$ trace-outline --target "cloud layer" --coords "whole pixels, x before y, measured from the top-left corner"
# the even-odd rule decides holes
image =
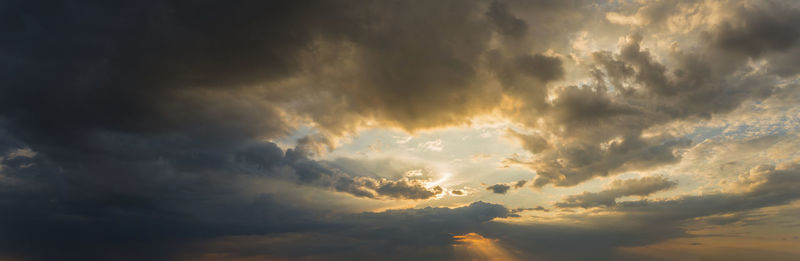
[[[724,228],[783,216],[799,197],[798,155],[790,147],[797,143],[800,58],[800,5],[792,1],[711,0],[707,1],[494,1],[472,0],[410,1],[144,1],[121,3],[27,0],[0,3],[0,27],[6,36],[0,42],[0,216],[0,260],[61,260],[302,259],[315,260],[461,260],[468,241],[491,243],[508,258],[558,260],[637,260],[632,256],[620,256],[618,250],[695,236],[696,232]],[[381,130],[411,135],[391,144],[405,149],[390,156],[354,152]],[[480,156],[467,165],[461,152],[472,145]],[[488,127],[511,139],[474,134]],[[458,138],[448,131],[459,128],[475,131]],[[603,177],[614,180],[601,189],[594,181]],[[643,178],[614,178],[636,172]],[[441,135],[417,142],[416,136]],[[487,152],[503,145],[502,153]]]

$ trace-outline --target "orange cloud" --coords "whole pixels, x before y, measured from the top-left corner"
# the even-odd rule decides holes
[[[483,260],[500,261],[519,260],[511,253],[497,243],[498,239],[492,239],[484,237],[476,233],[470,233],[462,235],[457,235],[453,237],[458,242],[454,246],[457,254],[465,256],[460,256],[459,260]]]

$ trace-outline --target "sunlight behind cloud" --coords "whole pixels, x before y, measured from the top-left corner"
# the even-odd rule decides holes
[[[513,256],[510,252],[499,244],[497,240],[484,237],[476,233],[466,233],[468,234],[452,236],[456,241],[454,247],[456,252],[465,255],[461,260],[484,261],[513,261],[520,260]]]

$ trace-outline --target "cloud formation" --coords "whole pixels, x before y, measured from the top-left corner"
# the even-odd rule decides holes
[[[616,199],[627,196],[639,196],[643,197],[657,192],[674,188],[678,185],[676,182],[668,180],[660,176],[651,176],[638,179],[615,180],[608,184],[606,189],[595,193],[589,192],[585,192],[581,194],[568,196],[561,202],[556,203],[556,206],[564,208],[577,207],[588,208],[600,206],[605,206],[607,207],[616,205]]]
[[[528,181],[526,180],[520,180],[516,182],[506,183],[500,183],[489,186],[486,189],[496,194],[505,194],[511,189],[516,189],[524,187],[525,185]]]
[[[800,8],[794,1],[550,1],[443,0],[439,1],[142,1],[123,3],[26,0],[0,4],[0,93],[0,259],[45,260],[303,259],[316,260],[458,260],[458,236],[493,241],[525,260],[539,258],[556,260],[615,259],[619,247],[641,246],[693,235],[690,227],[734,225],[743,220],[760,221],[763,208],[784,207],[799,199],[800,174],[791,149],[762,151],[756,146],[729,159],[707,137],[724,134],[713,142],[733,145],[736,133],[767,138],[752,141],[795,144],[797,81],[800,64]],[[514,141],[475,143],[468,136],[417,139],[426,132],[481,126],[480,116],[502,124]],[[383,159],[356,154],[359,135],[373,130],[404,132],[382,144],[407,149]],[[656,170],[664,175],[614,181],[598,192],[579,192],[593,178]],[[472,168],[496,156],[528,169]],[[531,185],[539,191],[515,191],[490,203],[469,188],[483,188],[497,195]],[[492,152],[476,150],[473,162],[458,154],[467,146],[494,148]],[[559,202],[548,202],[543,189],[556,194],[576,190]],[[652,194],[678,187],[682,187],[673,198],[654,198]],[[713,176],[685,158],[721,168]],[[326,158],[342,145],[351,145],[348,151]],[[755,116],[765,113],[775,114],[770,123]],[[628,196],[648,198],[616,202]],[[673,178],[693,174],[703,178]],[[384,158],[386,150],[372,149]],[[552,210],[537,206],[554,203]],[[736,171],[751,169],[737,178]]]

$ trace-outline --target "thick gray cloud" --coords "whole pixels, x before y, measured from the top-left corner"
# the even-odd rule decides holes
[[[351,130],[360,120],[373,119],[410,130],[466,122],[467,116],[489,109],[499,100],[499,93],[474,83],[481,55],[487,50],[493,28],[485,14],[489,4],[478,1],[440,1],[427,3],[356,1],[283,1],[264,3],[233,2],[229,3],[197,2],[115,4],[67,3],[44,4],[33,1],[14,1],[3,6],[4,26],[17,37],[2,42],[4,74],[3,111],[15,113],[6,117],[38,124],[44,114],[54,118],[45,122],[63,127],[89,125],[120,130],[161,131],[190,126],[199,131],[212,131],[216,128],[269,137],[284,134],[289,128],[280,111],[289,111],[309,118],[327,130],[337,133]],[[292,79],[303,79],[303,85],[289,86]],[[84,10],[80,18],[74,15],[74,10]],[[51,106],[26,106],[34,102]],[[342,69],[334,72],[325,71],[332,68]],[[331,112],[340,116],[331,119]]]
[[[653,193],[674,188],[678,185],[676,182],[667,180],[666,178],[659,176],[652,176],[638,179],[615,180],[610,183],[607,188],[599,192],[585,192],[581,194],[568,196],[561,202],[556,203],[555,205],[562,208],[577,207],[588,208],[600,206],[612,206],[616,204],[616,199],[627,196],[647,196]]]

